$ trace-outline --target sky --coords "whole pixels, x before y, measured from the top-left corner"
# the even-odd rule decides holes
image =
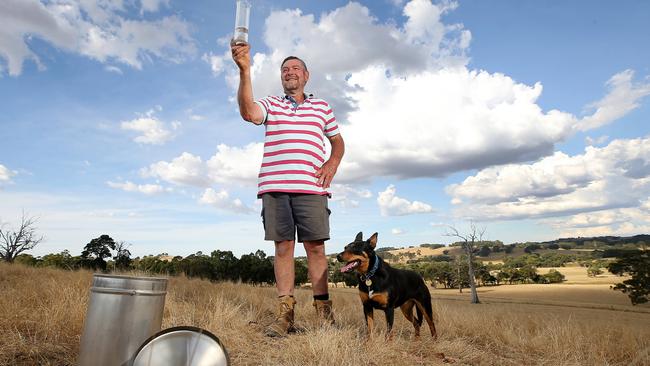
[[[543,2],[529,0],[479,1],[380,0],[368,1],[287,1],[253,0],[250,23],[253,89],[256,98],[282,94],[279,71],[281,59],[292,54],[304,59],[312,73],[306,90],[331,103],[347,148],[331,189],[331,237],[325,252],[337,253],[361,231],[367,235],[379,232],[379,246],[405,246],[456,241],[447,235],[449,224],[466,232],[471,222],[486,229],[485,238],[506,243],[549,240],[564,237],[650,233],[650,46],[650,2],[640,0]],[[22,215],[37,217],[37,229],[46,239],[29,253],[36,256],[68,250],[77,256],[89,241],[103,234],[127,243],[133,256],[166,253],[185,256],[199,251],[228,250],[239,256],[261,249],[272,255],[273,243],[264,241],[256,183],[265,128],[242,121],[235,100],[238,77],[228,46],[234,27],[235,1],[113,0],[5,0],[0,5],[0,226],[16,229]]]

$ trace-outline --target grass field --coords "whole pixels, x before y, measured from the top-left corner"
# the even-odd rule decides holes
[[[382,314],[376,315],[377,328],[371,339],[366,341],[364,323],[359,299],[355,289],[332,289],[337,325],[323,330],[317,326],[309,290],[297,290],[297,320],[307,332],[282,339],[267,339],[261,333],[261,327],[273,318],[276,306],[274,288],[228,283],[217,283],[185,278],[170,278],[162,328],[180,325],[193,325],[209,330],[223,341],[234,365],[443,365],[440,352],[457,365],[650,365],[650,306],[631,306],[624,295],[611,290],[607,284],[572,283],[557,285],[517,285],[480,288],[481,304],[469,304],[469,291],[432,289],[434,313],[440,339],[434,342],[426,332],[419,341],[412,341],[412,328],[400,313],[395,315],[396,338],[388,342],[383,338],[385,327]],[[73,272],[0,263],[0,365],[75,365],[92,276],[88,271]]]

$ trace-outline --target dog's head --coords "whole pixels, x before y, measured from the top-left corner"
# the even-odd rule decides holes
[[[378,234],[374,233],[370,238],[364,241],[362,238],[362,232],[359,232],[354,241],[347,245],[344,249],[344,251],[337,255],[337,261],[347,263],[341,268],[341,272],[350,272],[354,270],[362,274],[368,273],[369,262],[371,257],[375,256],[375,252],[374,250],[376,246]]]

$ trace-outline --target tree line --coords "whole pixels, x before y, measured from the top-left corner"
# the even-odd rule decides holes
[[[216,281],[237,281],[260,285],[274,285],[273,257],[260,250],[236,258],[231,251],[214,250],[208,255],[199,251],[186,257],[161,255],[132,258],[126,242],[117,242],[105,233],[87,243],[80,255],[74,256],[68,251],[36,257],[26,253],[45,239],[39,236],[35,226],[36,218],[27,216],[23,213],[21,223],[17,230],[8,229],[5,224],[0,224],[0,259],[10,263],[17,262],[32,266],[55,267],[69,270],[88,269],[99,271],[136,271],[173,276],[182,275]],[[559,267],[578,258],[550,253],[538,254],[533,252],[543,245],[556,250],[564,245],[569,246],[566,242],[536,243],[524,243],[526,255],[515,257],[506,257],[503,264],[485,264],[475,258],[493,251],[511,251],[499,241],[489,242],[482,240],[483,233],[473,225],[469,236],[454,230],[450,235],[464,240],[453,245],[462,247],[462,254],[451,256],[447,250],[445,255],[410,261],[402,266],[416,271],[433,286],[464,289],[468,287],[472,289],[472,302],[479,303],[475,290],[476,286],[525,283],[556,283],[564,281],[564,277],[560,272],[552,270],[545,274],[539,274],[536,268],[546,266]],[[590,276],[599,275],[605,265],[612,274],[632,277],[611,287],[628,295],[633,305],[647,302],[650,295],[650,251],[645,247],[646,234],[625,240],[613,236],[606,244],[620,247],[596,249],[593,254],[596,258],[616,257],[614,261],[605,262],[601,260],[583,261]],[[331,256],[329,264],[330,281],[356,287],[358,279],[355,275],[340,273],[341,265]],[[305,258],[295,260],[296,286],[301,285],[309,281]],[[577,241],[572,245],[585,246],[589,244],[597,247],[599,243],[593,238],[589,241]],[[390,261],[391,254],[386,251],[377,251],[379,255]],[[641,249],[630,247],[632,239],[641,244]],[[437,248],[438,244],[426,244],[426,247]]]
[[[209,255],[199,252],[184,257],[180,256],[154,255],[132,258],[127,244],[123,242],[117,242],[108,235],[102,235],[91,240],[84,248],[80,255],[74,256],[67,250],[54,254],[49,254],[39,257],[34,257],[28,254],[18,254],[13,261],[27,265],[41,267],[54,267],[70,270],[87,269],[104,272],[111,271],[141,271],[149,274],[171,276],[184,275],[191,278],[197,278],[215,281],[227,281],[240,282],[258,285],[274,285],[273,257],[268,256],[261,250],[248,254],[243,255],[238,258],[230,251],[213,250]],[[296,278],[295,282],[296,286],[302,285],[308,281],[308,274],[306,265],[304,260],[299,259],[295,261]]]

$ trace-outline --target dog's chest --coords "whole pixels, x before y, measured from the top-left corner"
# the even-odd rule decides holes
[[[362,303],[366,304],[368,303],[376,308],[384,308],[388,306],[390,297],[388,291],[383,291],[374,289],[370,287],[365,291],[360,288],[359,293]]]

